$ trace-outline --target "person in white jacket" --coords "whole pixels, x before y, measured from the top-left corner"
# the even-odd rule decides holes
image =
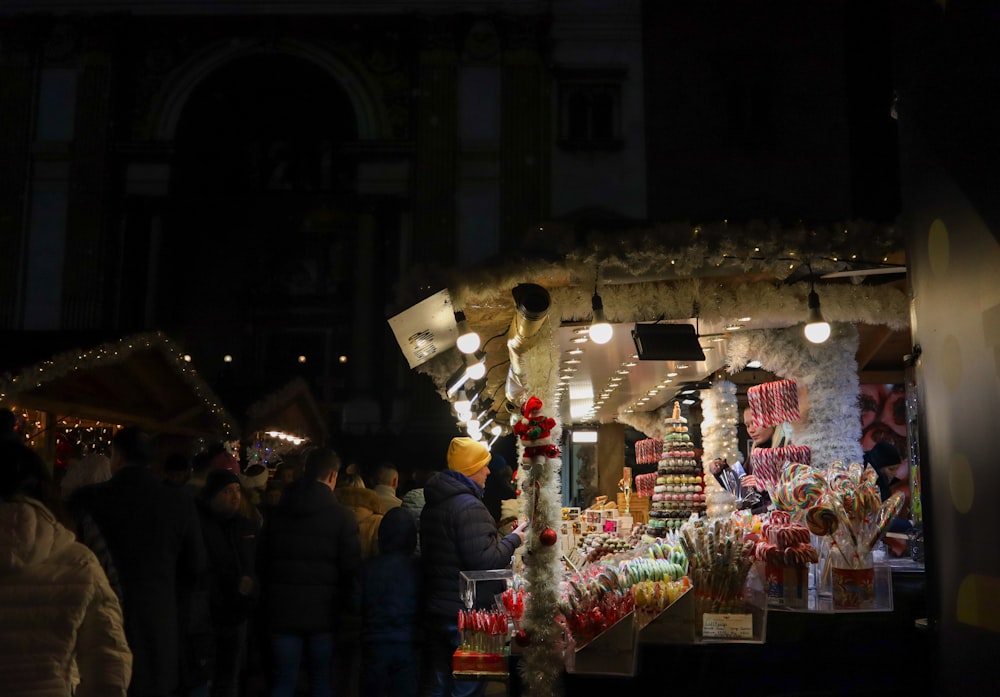
[[[19,442],[0,442],[0,687],[3,694],[43,697],[125,697],[131,676],[132,655],[125,637],[120,604],[94,554],[65,527],[38,498],[47,499],[47,472],[37,454]]]

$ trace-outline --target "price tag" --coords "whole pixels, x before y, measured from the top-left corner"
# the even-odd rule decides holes
[[[753,638],[753,614],[715,614],[705,613],[703,617],[702,635],[706,638],[733,639],[745,639],[749,640]]]

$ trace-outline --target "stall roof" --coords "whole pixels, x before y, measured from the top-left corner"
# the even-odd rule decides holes
[[[41,410],[64,416],[74,416],[140,427],[152,433],[200,437],[231,437],[237,430],[236,423],[195,369],[184,360],[183,355],[166,335],[159,331],[129,336],[87,348],[65,350],[26,367],[14,367],[0,382],[0,402]]]
[[[673,399],[686,384],[703,381],[727,368],[728,342],[735,332],[788,328],[804,322],[811,280],[819,294],[825,319],[857,326],[860,345],[857,355],[861,382],[891,382],[903,379],[903,355],[909,352],[909,307],[905,277],[905,252],[902,236],[891,228],[860,222],[815,226],[754,223],[743,225],[720,221],[710,225],[673,224],[605,233],[585,232],[547,223],[513,255],[477,267],[437,272],[433,279],[415,274],[400,284],[400,299],[436,284],[447,289],[412,308],[428,315],[427,332],[408,332],[409,343],[397,336],[404,354],[419,347],[412,337],[437,339],[434,348],[415,369],[429,375],[442,395],[463,361],[454,346],[454,323],[444,333],[432,320],[446,302],[448,310],[463,310],[470,327],[478,332],[485,343],[487,375],[481,394],[503,402],[510,355],[506,341],[517,308],[511,290],[521,283],[542,285],[551,298],[546,329],[538,333],[532,389],[541,394],[561,392],[560,418],[563,423],[613,422],[626,410],[654,412]],[[682,322],[696,325],[706,361],[639,361],[630,331],[639,322]],[[605,314],[615,329],[610,344],[593,346],[585,337],[595,290],[601,295]]]
[[[305,380],[300,377],[292,380],[276,391],[251,405],[247,412],[246,431],[248,435],[260,431],[276,431],[307,438],[313,443],[321,443],[325,440],[327,431],[322,414],[314,397]]]

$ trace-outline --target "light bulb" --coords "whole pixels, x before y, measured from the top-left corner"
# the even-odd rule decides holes
[[[466,355],[466,375],[468,379],[474,380],[478,380],[486,375],[485,353],[477,352],[478,353]]]
[[[607,321],[604,315],[602,298],[595,292],[592,299],[593,318],[588,332],[591,340],[598,344],[606,344],[611,340],[613,333],[613,328]]]
[[[805,325],[804,334],[809,341],[816,344],[823,343],[829,339],[831,332],[830,324],[824,321],[819,322],[812,322]]]
[[[456,311],[455,316],[457,327],[458,337],[456,341],[456,345],[462,353],[471,354],[475,352],[479,349],[481,341],[478,334],[470,329],[468,325],[463,311]]]
[[[469,437],[475,440],[479,440],[482,434],[480,424],[478,420],[473,418],[466,421],[466,429]]]
[[[805,337],[811,342],[816,344],[823,343],[829,339],[831,332],[830,324],[824,319],[820,311],[820,303],[817,292],[811,290],[808,297],[808,302],[809,312],[806,324],[804,330]]]
[[[457,398],[454,404],[454,408],[459,415],[471,413],[471,401],[467,396],[465,390],[460,390]],[[466,420],[469,418],[467,417],[461,420]]]

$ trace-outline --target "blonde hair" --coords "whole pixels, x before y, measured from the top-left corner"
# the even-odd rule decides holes
[[[366,488],[365,483],[359,471],[356,463],[350,463],[339,477],[336,484],[336,488],[345,488],[349,487],[360,488]]]

